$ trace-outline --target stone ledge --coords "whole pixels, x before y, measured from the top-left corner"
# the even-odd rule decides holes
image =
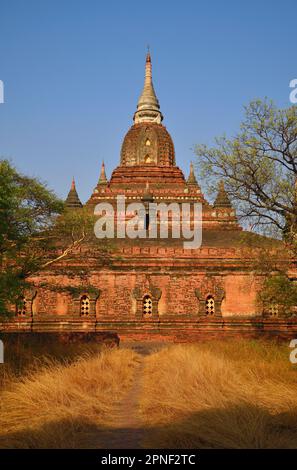
[[[128,338],[136,340],[142,339],[155,341],[156,339],[162,339],[172,341],[190,342],[200,340],[206,340],[231,337],[276,338],[280,339],[297,338],[297,318],[276,320],[256,318],[254,319],[233,319],[189,320],[181,320],[131,321],[97,321],[65,320],[61,321],[58,319],[45,321],[23,322],[9,322],[0,324],[0,332],[5,333],[29,332],[44,333],[56,332],[61,334],[90,333],[98,334],[105,333],[116,334],[123,338]]]

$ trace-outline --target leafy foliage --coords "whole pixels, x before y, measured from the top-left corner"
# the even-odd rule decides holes
[[[43,238],[43,246],[45,246],[44,234],[53,227],[57,216],[63,209],[63,203],[43,184],[35,178],[30,178],[21,174],[6,160],[0,160],[0,263],[1,267],[0,280],[0,312],[6,312],[5,304],[17,300],[26,285],[26,277],[40,265],[31,250],[33,243],[39,243]]]
[[[281,306],[284,311],[288,314],[290,313],[290,308],[297,305],[297,286],[291,281],[288,278],[285,274],[281,273],[277,275],[273,275],[266,277],[263,288],[259,293],[259,300],[265,308],[275,304]]]
[[[250,103],[245,109],[245,118],[237,135],[233,138],[229,139],[225,136],[215,139],[216,146],[212,148],[202,145],[197,145],[194,150],[198,157],[198,164],[209,182],[209,189],[215,191],[218,179],[223,179],[227,190],[237,207],[239,216],[257,230],[285,236],[291,241],[295,240],[297,221],[297,204],[295,186],[297,174],[297,107],[291,107],[287,109],[277,109],[272,102],[256,100]]]
[[[31,237],[52,227],[57,214],[63,210],[63,203],[43,184],[35,178],[31,178],[19,174],[13,166],[6,160],[1,160],[0,166],[0,254],[7,253],[20,247]]]
[[[60,261],[70,256],[84,244],[89,243],[95,240],[94,231],[95,217],[91,209],[86,207],[74,209],[69,209],[43,184],[35,178],[30,178],[21,174],[6,160],[1,160],[0,165],[0,261],[1,265],[0,282],[0,313],[8,314],[6,307],[8,303],[17,303],[24,291],[29,285],[27,280],[29,276],[36,272],[43,270]],[[98,261],[103,263],[107,262],[111,245],[104,240],[95,245]]]

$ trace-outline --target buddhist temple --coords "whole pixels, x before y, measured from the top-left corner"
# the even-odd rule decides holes
[[[79,246],[70,256],[59,261],[30,279],[30,287],[24,296],[24,309],[20,308],[8,327],[13,330],[43,331],[115,332],[121,337],[136,340],[166,338],[175,341],[188,341],[221,335],[280,335],[297,330],[297,323],[294,317],[279,316],[277,310],[265,311],[259,302],[257,294],[264,280],[254,265],[261,247],[272,251],[282,249],[282,243],[244,230],[237,219],[236,212],[225,188],[224,181],[219,183],[214,203],[210,203],[203,195],[193,163],[189,163],[189,172],[186,176],[178,165],[179,157],[175,155],[174,141],[164,124],[165,120],[153,85],[151,54],[146,55],[144,85],[138,101],[131,125],[123,139],[118,165],[109,177],[106,173],[105,164],[98,162],[98,182],[85,205],[91,212],[99,203],[108,203],[116,208],[117,197],[124,195],[127,203],[140,202],[146,204],[150,202],[171,204],[198,203],[202,204],[202,243],[199,248],[185,249],[182,238],[128,239],[115,239],[107,259],[101,256],[102,241],[95,238],[87,245]],[[80,211],[82,207],[73,179],[65,204],[68,210]],[[287,255],[283,249],[284,261]],[[295,276],[293,267],[291,276]]]

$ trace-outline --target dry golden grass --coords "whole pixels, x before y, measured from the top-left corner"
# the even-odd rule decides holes
[[[262,341],[234,340],[203,343],[198,345],[179,345],[164,349],[146,358],[143,379],[143,388],[141,406],[143,420],[150,429],[145,445],[149,447],[168,448],[297,448],[297,372],[289,361],[289,345],[279,345]]]
[[[105,346],[104,342],[76,343],[64,344],[58,341],[40,340],[36,341],[29,333],[17,339],[10,339],[8,335],[5,338],[5,361],[0,368],[0,390],[4,388],[12,379],[24,376],[38,371],[45,364],[52,362],[67,364],[78,359],[82,356],[90,354],[98,354]]]
[[[73,363],[63,364],[56,362],[43,362],[40,370],[28,373],[23,378],[11,379],[0,394],[0,448],[56,448],[99,447],[107,445],[105,431],[105,426],[108,421],[114,405],[125,395],[133,380],[133,373],[137,363],[137,354],[130,350],[106,350],[94,356],[85,355]]]
[[[121,445],[140,445],[151,448],[297,448],[297,366],[290,364],[288,343],[277,344],[272,342],[241,339],[169,346],[142,358],[129,348],[109,350],[97,345],[57,345],[51,352],[51,360],[38,348],[14,350],[6,365],[1,367],[0,386],[0,448],[109,448]],[[140,415],[136,412],[140,404]]]

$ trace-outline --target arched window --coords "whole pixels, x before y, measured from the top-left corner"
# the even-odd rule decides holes
[[[145,163],[151,163],[151,159],[150,155],[147,154],[145,157]]]
[[[152,300],[150,296],[151,295],[146,295],[143,299],[143,316],[146,317],[150,317],[152,314]]]
[[[273,303],[268,306],[268,314],[271,316],[277,317],[279,313],[279,306],[275,303]]]
[[[147,138],[145,144],[146,146],[150,146],[151,144],[150,140],[148,139],[150,138]]]
[[[83,295],[81,298],[80,305],[80,310],[81,316],[85,316],[89,315],[90,307],[90,301],[88,296],[87,295]]]
[[[213,296],[209,295],[206,300],[205,305],[205,311],[206,315],[213,315],[215,312],[215,304]]]
[[[21,297],[17,303],[16,312],[18,316],[25,316],[27,312],[27,302],[25,298],[26,297]]]

